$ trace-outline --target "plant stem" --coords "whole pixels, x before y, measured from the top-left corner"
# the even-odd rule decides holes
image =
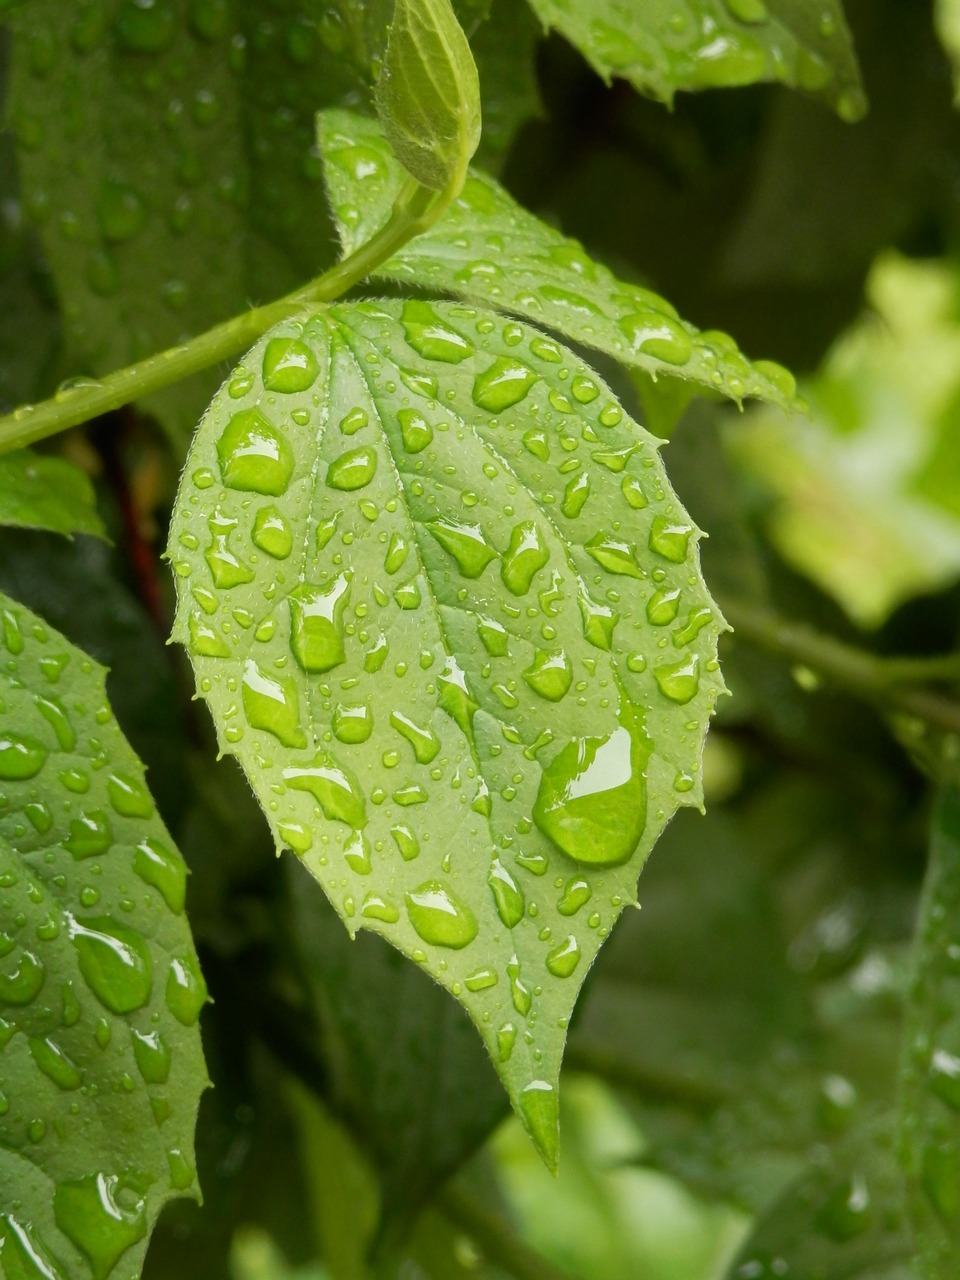
[[[500,1214],[494,1213],[455,1186],[448,1184],[437,1196],[437,1207],[457,1227],[472,1238],[489,1260],[519,1280],[571,1280],[569,1273],[559,1269],[521,1240]]]
[[[942,679],[958,674],[959,659],[953,655],[931,659],[886,659],[822,634],[803,624],[792,623],[763,608],[741,601],[724,599],[720,605],[735,631],[746,640],[778,657],[809,667],[864,700],[914,716],[942,730],[960,735],[960,702],[933,690],[900,687],[909,680]]]
[[[308,285],[280,299],[230,319],[180,345],[154,355],[96,381],[63,390],[38,405],[25,405],[0,419],[0,454],[19,448],[78,425],[176,383],[248,348],[269,328],[310,305],[333,301],[370,274],[376,267],[436,220],[456,192],[436,193],[410,180],[398,195],[390,219],[369,241]]]

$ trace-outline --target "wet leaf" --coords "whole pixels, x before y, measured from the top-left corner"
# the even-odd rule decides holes
[[[560,0],[530,0],[545,26],[555,27],[571,41],[606,80],[616,76],[627,79],[641,92],[671,104],[677,91],[730,87],[764,81],[778,81],[821,97],[846,121],[857,121],[867,109],[855,55],[840,0],[656,0],[648,0],[639,7],[618,0],[591,0],[573,5]]]
[[[570,352],[519,323],[464,306],[412,301],[340,305],[273,329],[253,350],[207,411],[188,461],[171,533],[170,553],[180,590],[175,636],[188,647],[224,751],[238,755],[267,814],[278,846],[294,848],[321,883],[350,930],[374,928],[458,997],[476,1023],[523,1120],[550,1162],[556,1158],[556,1085],[566,1028],[579,984],[622,907],[633,900],[637,871],[676,807],[701,802],[700,755],[705,726],[721,688],[715,643],[724,626],[698,576],[697,532],[674,497],[657,458],[657,442],[627,417],[596,375]]]
[[[117,727],[105,698],[103,669],[23,607],[2,596],[4,652],[0,764],[3,805],[0,821],[0,1034],[4,1043],[0,1121],[0,1254],[5,1274],[101,1280],[138,1275],[149,1235],[160,1209],[172,1196],[198,1194],[193,1165],[193,1131],[199,1095],[207,1083],[196,1022],[206,993],[183,910],[186,868],[156,812],[139,763]]]
[[[953,992],[960,969],[960,793],[955,785],[945,788],[933,817],[929,868],[921,906],[906,1023],[899,1104],[899,1145],[910,1188],[910,1211],[927,1280],[950,1280],[960,1272],[960,1018]]]
[[[417,237],[375,273],[402,283],[451,292],[475,302],[514,312],[660,380],[688,380],[701,388],[739,400],[752,395],[790,409],[794,404],[794,380],[787,371],[769,361],[747,362],[731,337],[718,331],[700,332],[679,318],[671,304],[651,291],[616,279],[606,268],[592,260],[577,242],[569,240],[519,207],[495,180],[473,169],[459,198],[434,227]],[[333,110],[319,114],[319,131],[330,198],[347,253],[358,247],[386,221],[403,176],[375,122],[354,113]]]
[[[0,524],[46,530],[65,534],[84,533],[105,537],[105,530],[97,512],[94,490],[87,476],[70,462],[60,458],[36,454],[29,450],[21,450],[0,456]]]

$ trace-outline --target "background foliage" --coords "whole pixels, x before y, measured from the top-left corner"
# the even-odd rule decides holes
[[[704,578],[737,629],[720,644],[728,688],[703,759],[706,816],[685,810],[669,825],[640,881],[640,913],[627,912],[598,956],[571,1024],[564,1077],[560,1177],[553,1179],[522,1132],[467,1016],[423,973],[369,932],[352,941],[302,864],[274,856],[272,836],[237,767],[221,759],[180,651],[168,647],[174,589],[160,557],[188,438],[226,369],[213,370],[0,466],[0,583],[15,621],[29,611],[108,668],[109,702],[174,840],[190,868],[186,910],[212,1001],[200,1020],[211,1081],[199,1107],[196,1162],[204,1206],[178,1199],[161,1213],[142,1266],[144,1277],[341,1280],[378,1276],[727,1280],[954,1277],[960,1268],[960,907],[958,901],[957,666],[883,665],[956,649],[960,567],[960,138],[953,104],[957,17],[950,0],[855,0],[826,4],[753,0],[634,4],[457,4],[478,63],[485,124],[478,161],[507,191],[495,214],[522,239],[526,209],[578,241],[622,280],[663,293],[689,319],[797,372],[809,413],[731,405],[650,371],[556,306],[538,321],[566,335],[653,433],[672,435],[662,455],[673,487],[701,530]],[[0,395],[5,409],[75,387],[298,285],[363,236],[370,210],[335,192],[328,212],[313,117],[319,108],[364,109],[383,51],[384,5],[243,0],[95,0],[72,6],[27,0],[3,6],[7,130],[0,144]],[[34,1140],[18,1097],[0,1116],[0,1272],[9,1280],[137,1275],[145,1197],[157,1212],[164,1151],[123,1153],[116,1251],[41,1254],[19,1228],[16,1152]],[[49,1026],[15,1027],[3,987],[2,1088],[34,1079]],[[464,292],[452,277],[429,279],[415,240],[374,288]],[[18,699],[50,692],[23,682],[14,623],[6,623],[4,732]],[[16,863],[2,884],[3,932],[38,908]],[[175,1054],[198,1055],[197,1036],[156,1000]],[[1,824],[4,862],[50,851]],[[440,248],[459,271],[482,222]],[[123,1025],[110,1081],[120,1081],[136,1043]],[[11,948],[0,955],[0,982],[26,972]],[[126,879],[99,913],[125,915]],[[30,739],[59,742],[43,710]],[[500,305],[477,272],[473,300]],[[785,633],[777,615],[818,628]],[[118,842],[132,861],[142,832]],[[871,108],[863,119],[857,63]],[[824,651],[820,632],[849,646]],[[95,699],[65,686],[54,697]],[[717,39],[730,57],[704,56]]]

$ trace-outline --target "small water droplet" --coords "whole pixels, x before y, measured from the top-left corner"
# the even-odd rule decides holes
[[[154,837],[146,837],[135,848],[133,858],[133,870],[145,883],[158,890],[171,911],[177,914],[181,913],[185,904],[186,881],[186,867],[182,857]]]
[[[173,957],[168,973],[165,991],[165,1002],[172,1015],[184,1026],[194,1026],[207,997],[207,989],[195,957],[189,954]]]
[[[408,826],[399,824],[391,828],[391,834],[404,861],[411,861],[420,855],[420,845],[417,838]]]
[[[494,858],[488,877],[488,884],[492,892],[500,919],[507,928],[513,928],[523,919],[525,908],[525,898],[522,890],[508,870],[502,864],[498,858]]]
[[[400,426],[403,445],[407,452],[414,454],[422,452],[432,441],[434,437],[433,428],[423,415],[414,409],[403,409],[398,412],[397,417]]]

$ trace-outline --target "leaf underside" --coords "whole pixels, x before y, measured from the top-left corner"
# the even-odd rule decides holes
[[[605,80],[617,75],[630,81],[639,91],[669,104],[677,91],[731,87],[774,80],[824,99],[846,121],[860,120],[867,107],[851,38],[840,0],[675,0],[645,0],[641,6],[618,0],[529,0],[545,27],[554,27],[575,45]]]
[[[728,334],[714,330],[702,332],[679,318],[674,307],[654,292],[619,280],[588,256],[580,244],[560,234],[517,205],[494,179],[473,168],[460,196],[434,227],[419,235],[374,272],[376,276],[435,291],[446,291],[480,305],[510,311],[602,353],[667,385],[682,380],[701,392],[724,395],[738,402],[750,396],[790,409],[797,406],[793,375],[772,361],[747,361]],[[346,254],[358,249],[386,222],[404,176],[376,122],[356,113],[333,108],[318,115],[318,128],[330,201]]]
[[[570,352],[518,322],[461,305],[411,301],[339,305],[278,326],[254,348],[211,404],[189,456],[171,530],[170,552],[180,591],[175,637],[187,645],[225,751],[239,756],[280,846],[298,852],[351,930],[371,927],[420,964],[466,1005],[519,1113],[549,1162],[557,1155],[556,1087],[567,1022],[585,973],[623,905],[634,902],[637,872],[677,805],[701,803],[700,754],[706,725],[722,686],[716,660],[716,639],[725,626],[701,582],[694,529],[665,479],[654,439],[627,417],[594,373]]]
[[[186,869],[152,804],[140,764],[116,725],[105,697],[103,669],[23,607],[0,595],[4,657],[0,693],[0,1076],[0,1270],[10,1278],[47,1276],[48,1280],[127,1280],[139,1275],[150,1231],[164,1203],[173,1196],[197,1193],[193,1163],[193,1131],[199,1096],[207,1081],[196,1022],[206,994],[183,909]]]

